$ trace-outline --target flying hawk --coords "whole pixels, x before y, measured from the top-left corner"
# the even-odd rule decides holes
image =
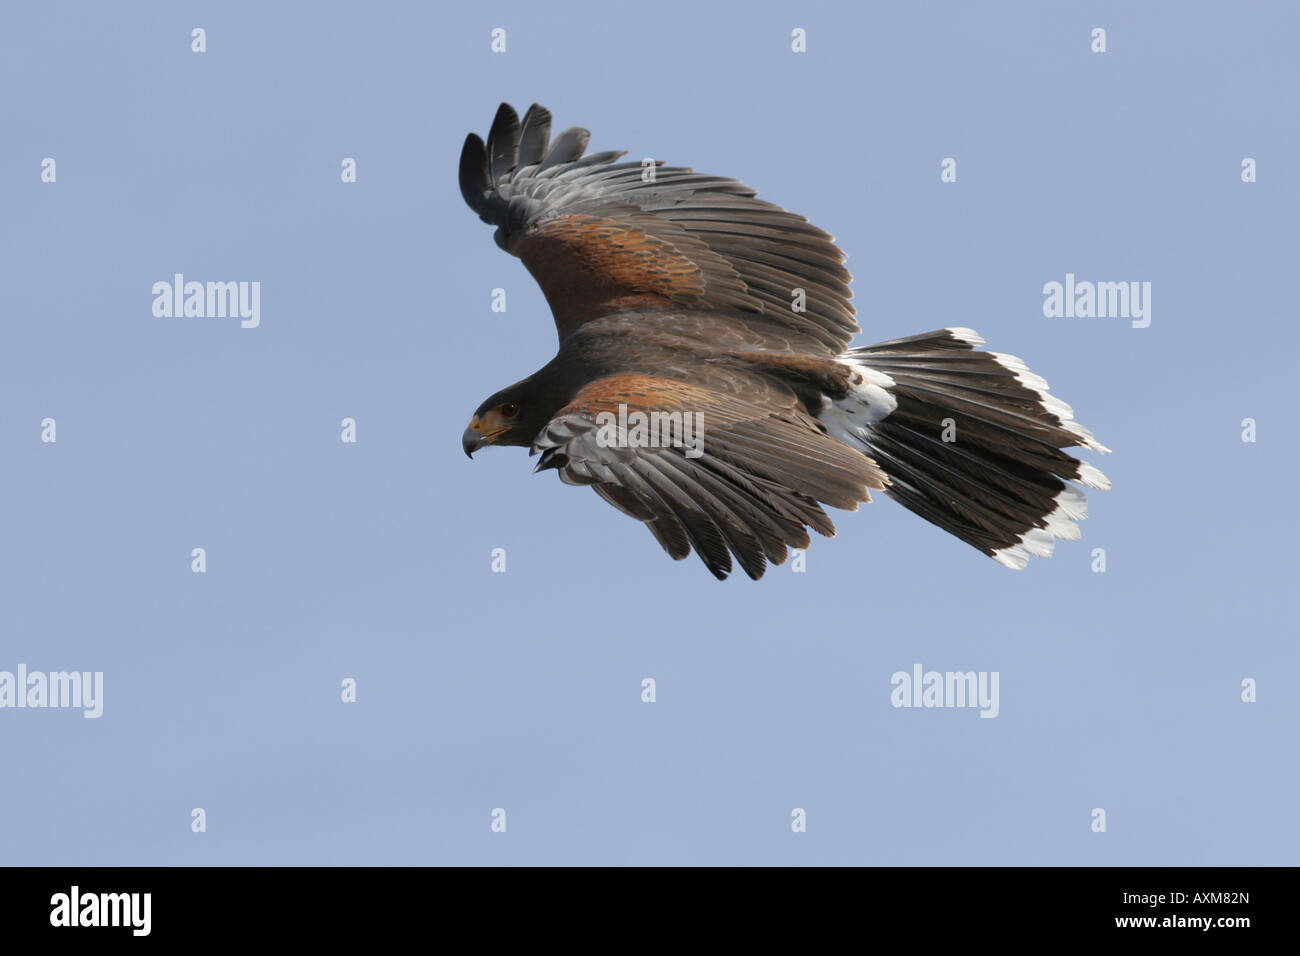
[[[502,103],[486,141],[470,133],[460,159],[459,184],[467,204],[495,230],[496,244],[521,259],[546,295],[559,334],[558,353],[545,367],[481,403],[462,439],[467,455],[488,444],[526,447],[568,484],[588,485],[609,503],[643,522],[673,559],[696,551],[716,578],[727,577],[734,557],[752,579],[809,543],[808,528],[830,537],[835,529],[821,505],[852,511],[876,489],[1010,568],[1023,568],[1031,555],[1050,556],[1056,538],[1077,539],[1087,500],[1068,480],[1104,490],[1110,483],[1100,471],[1060,450],[1077,445],[1108,452],[1018,357],[976,349],[984,340],[968,328],[949,328],[851,349],[856,323],[844,256],[828,234],[795,214],[756,198],[756,191],[736,180],[648,162],[618,162],[624,151],[586,153],[589,131],[572,127],[550,140],[551,114],[536,104],[523,117]]]

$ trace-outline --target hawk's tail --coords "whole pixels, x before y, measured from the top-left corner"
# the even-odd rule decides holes
[[[1086,496],[1066,480],[1104,490],[1110,483],[1100,471],[1060,450],[1076,445],[1107,453],[1086,428],[1073,421],[1072,408],[1048,393],[1046,383],[1015,356],[974,350],[984,342],[972,329],[952,328],[850,350],[839,358],[863,375],[847,398],[837,401],[820,415],[831,434],[864,451],[878,463],[891,481],[885,492],[916,513],[1011,568],[1023,568],[1031,555],[1050,556],[1056,538],[1077,539],[1080,533],[1075,520],[1086,516]]]

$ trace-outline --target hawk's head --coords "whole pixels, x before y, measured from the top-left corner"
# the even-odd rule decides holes
[[[554,411],[554,407],[543,407],[526,383],[519,383],[493,395],[477,409],[463,435],[462,444],[467,455],[471,457],[474,452],[486,445],[529,446]]]

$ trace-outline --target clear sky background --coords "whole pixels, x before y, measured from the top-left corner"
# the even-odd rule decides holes
[[[0,710],[0,862],[34,864],[1294,864],[1300,858],[1295,519],[1299,14],[1293,3],[714,4],[592,4],[6,4],[0,18],[0,316],[0,669],[104,671],[104,716],[61,710]],[[1115,484],[1092,494],[1083,539],[1012,573],[884,498],[836,519],[838,538],[813,541],[806,570],[717,583],[696,558],[674,564],[638,523],[544,473],[517,448],[464,457],[459,436],[481,400],[549,360],[556,336],[542,295],[460,199],[455,167],[466,132],[485,134],[499,101],[546,104],[557,126],[588,126],[593,144],[739,178],[830,231],[849,255],[865,343],[955,324],[976,328],[994,349],[1022,355],[1115,454],[1090,457]],[[1000,672],[1000,715],[890,707],[891,674],[914,666]],[[153,317],[151,285],[179,271],[192,279],[261,281],[261,322]],[[1042,286],[1066,276],[1152,282],[1152,321],[1044,318]],[[1108,53],[1089,52],[1092,28],[1106,28]],[[507,53],[489,51],[491,28],[507,29]],[[357,159],[358,183],[340,182],[342,158]],[[956,184],[938,180],[945,156],[958,160]],[[191,28],[207,30],[207,53],[191,53]],[[1256,158],[1258,183],[1241,182],[1242,158]],[[340,441],[342,418],[357,420],[357,444]],[[790,52],[792,28],[807,30],[807,53]],[[57,444],[40,441],[43,418],[57,419]],[[206,548],[207,573],[191,573],[192,548]],[[489,310],[494,287],[507,289],[508,312]],[[57,160],[57,183],[40,182],[43,158]],[[490,832],[492,809],[506,809],[507,832]],[[343,679],[357,680],[357,703],[340,701]],[[792,809],[807,811],[807,833],[791,832]],[[496,547],[507,549],[507,573],[490,571]],[[1245,678],[1258,681],[1258,702],[1240,700]],[[1242,419],[1256,419],[1258,441],[1242,442]],[[207,832],[191,832],[192,809],[206,810]],[[644,677],[657,681],[657,702],[641,702]]]

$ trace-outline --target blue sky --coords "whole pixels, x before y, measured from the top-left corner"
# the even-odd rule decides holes
[[[0,17],[5,348],[0,351],[0,669],[103,671],[103,716],[53,709],[1,709],[0,862],[35,864],[1295,864],[1297,856],[1296,528],[1289,479],[1300,467],[1293,408],[1300,15],[1291,4],[1106,3],[873,5],[611,3],[451,9],[439,5],[87,4],[8,6]],[[849,255],[864,344],[950,325],[975,327],[994,349],[1023,356],[1114,453],[1099,461],[1115,488],[1093,493],[1082,540],[1012,573],[885,499],[835,518],[839,536],[813,542],[805,571],[717,583],[695,558],[673,564],[639,525],[510,449],[464,458],[459,436],[481,400],[549,360],[556,338],[542,294],[459,198],[454,169],[466,132],[485,133],[499,101],[550,107],[557,126],[588,126],[593,144],[739,178],[830,231]],[[151,286],[179,272],[192,279],[261,282],[261,323],[153,316]],[[890,707],[891,674],[928,669],[999,673],[1000,713]],[[1065,278],[1152,283],[1152,321],[1044,318],[1042,286]],[[957,159],[957,183],[938,181],[943,158]],[[342,158],[357,159],[358,182],[340,182]],[[206,29],[207,53],[190,52],[192,28]],[[1089,51],[1094,27],[1107,30],[1107,53]],[[357,443],[340,441],[341,419],[356,419]],[[492,28],[506,29],[506,53],[489,51]],[[1258,182],[1241,182],[1242,158],[1256,159]],[[492,549],[506,548],[507,573],[491,572]],[[793,28],[807,30],[807,53],[790,51]],[[806,810],[807,833],[791,832],[792,809]],[[505,314],[489,310],[496,287],[509,295]],[[206,549],[206,573],[191,572],[193,548]],[[491,832],[493,808],[506,809],[506,833]]]

